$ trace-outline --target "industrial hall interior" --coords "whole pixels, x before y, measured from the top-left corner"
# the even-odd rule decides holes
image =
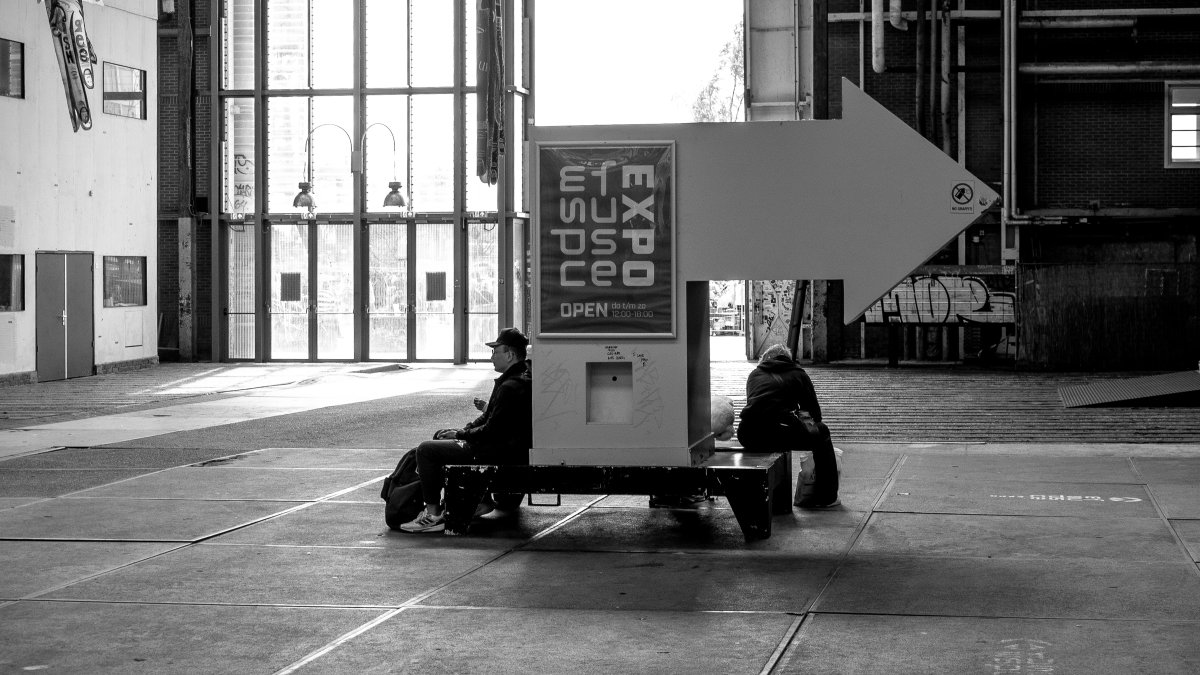
[[[664,81],[671,73],[588,65],[586,40],[571,54],[540,54],[536,38],[555,3],[428,0],[0,0],[0,382],[29,383],[120,371],[164,361],[485,362],[486,342],[504,325],[545,333],[535,314],[549,302],[535,282],[535,257],[557,240],[537,231],[539,147],[580,127],[548,114],[558,88],[537,64],[562,60],[611,100],[633,79]],[[1200,352],[1200,11],[1191,0],[873,0],[755,0],[731,3],[741,20],[723,38],[726,59],[660,136],[680,139],[698,125],[731,130],[726,154],[755,148],[752,134],[772,124],[799,122],[831,138],[863,116],[877,132],[828,150],[778,148],[764,160],[700,167],[680,140],[678,178],[715,179],[723,221],[684,218],[696,202],[678,204],[677,242],[687,283],[710,282],[707,301],[688,308],[713,335],[738,336],[736,355],[754,360],[767,345],[791,339],[805,361],[988,363],[1038,370],[1194,369]],[[790,266],[755,267],[742,251],[703,250],[748,227],[819,253]],[[922,165],[949,161],[966,179],[948,178],[931,213],[898,203],[861,213],[861,204],[888,201],[891,187],[922,176]],[[834,159],[880,172],[827,171],[844,189],[823,200],[802,181]],[[635,98],[624,101],[611,129],[642,124]],[[766,186],[753,184],[771,161],[777,165]]]

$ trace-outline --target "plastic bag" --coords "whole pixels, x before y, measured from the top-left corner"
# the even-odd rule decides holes
[[[800,462],[800,469],[794,502],[798,506],[802,499],[806,498],[814,492],[814,480],[815,464],[811,451],[798,451],[797,455]],[[835,447],[834,452],[839,482],[842,474],[843,454],[842,449]]]

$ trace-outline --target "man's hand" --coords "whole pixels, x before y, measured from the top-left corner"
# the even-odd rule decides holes
[[[459,430],[457,429],[445,429],[437,432],[435,436],[435,440],[454,440],[456,437]]]
[[[484,411],[487,404],[487,400],[477,397],[473,399],[473,405],[480,411]]]

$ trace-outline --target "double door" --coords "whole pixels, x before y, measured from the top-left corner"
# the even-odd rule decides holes
[[[269,229],[268,321],[271,360],[354,360],[356,338],[363,341],[363,358],[378,360],[451,360],[454,356],[454,229],[451,223],[423,223],[409,222],[367,224],[366,283],[360,293],[366,329],[356,332],[355,295],[355,225],[351,223],[309,222],[273,224]]]
[[[94,363],[93,255],[88,253],[37,252],[36,257],[35,295],[36,303],[36,368],[39,381],[51,381],[92,375]]]

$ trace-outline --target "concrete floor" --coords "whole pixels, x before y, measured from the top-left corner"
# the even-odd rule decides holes
[[[848,432],[834,441],[845,451],[840,509],[777,516],[771,539],[747,544],[723,499],[696,510],[650,509],[642,497],[564,495],[561,504],[542,496],[515,517],[478,521],[469,536],[405,535],[385,528],[378,486],[403,451],[435,430],[473,417],[469,399],[490,390],[491,372],[483,366],[375,370],[361,364],[254,367],[171,364],[133,374],[104,376],[105,403],[85,406],[96,379],[0,389],[0,411],[17,410],[0,436],[0,606],[0,672],[290,673],[295,672],[564,673],[895,673],[899,672],[1200,673],[1200,445],[1190,442],[1200,425],[1196,410],[1146,411],[1180,432],[1154,435],[1161,443],[1041,442],[886,442]],[[948,399],[978,398],[981,380],[1002,391],[1024,376],[992,371],[939,392]],[[748,363],[714,364],[715,390],[737,397]],[[903,418],[910,403],[883,388],[873,395],[868,388],[860,403]],[[813,371],[819,388],[838,391],[840,370]],[[952,405],[941,412],[947,424],[969,424]]]

